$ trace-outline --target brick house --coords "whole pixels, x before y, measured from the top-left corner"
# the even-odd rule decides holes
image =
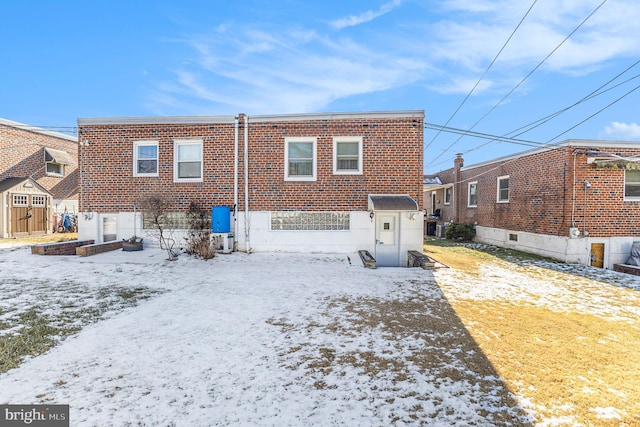
[[[79,119],[80,160],[80,237],[101,241],[126,238],[146,231],[139,202],[147,195],[160,193],[169,199],[172,215],[177,218],[184,214],[192,203],[206,209],[229,207],[229,233],[234,236],[236,248],[243,251],[351,252],[365,248],[375,255],[380,265],[406,265],[406,251],[422,248],[422,211],[423,111],[396,111],[389,112],[335,113],[247,116],[120,118]]]
[[[0,204],[0,238],[13,237],[24,235],[49,233],[53,230],[52,215],[63,211],[78,212],[78,170],[77,155],[78,149],[77,138],[12,121],[0,119],[0,188],[2,188],[2,204]]]
[[[439,232],[449,222],[476,223],[476,241],[552,257],[567,262],[610,268],[617,263],[624,263],[629,256],[632,243],[640,238],[640,143],[632,142],[588,140],[569,140],[550,146],[467,166],[460,154],[454,161],[454,167],[436,174],[441,184],[423,183],[427,213],[431,213],[431,200],[440,214],[439,218],[426,219],[437,223]]]

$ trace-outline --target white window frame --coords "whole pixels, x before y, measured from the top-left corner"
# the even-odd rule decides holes
[[[317,181],[317,137],[285,137],[284,156],[284,181]],[[289,143],[312,143],[313,156],[312,161],[312,175],[289,175]]]
[[[468,183],[468,195],[467,199],[468,203],[467,207],[477,207],[478,190],[477,181],[473,181]],[[475,188],[475,199],[476,197],[475,204],[471,204],[471,187],[474,186]]]
[[[52,176],[63,177],[64,175],[65,169],[64,164],[51,161],[52,162],[46,162],[46,175],[48,176]],[[50,171],[49,168],[50,164],[59,168],[59,172],[55,171]]]
[[[203,154],[203,141],[200,139],[178,139],[173,141],[174,147],[174,161],[173,165],[174,177],[174,182],[202,182],[203,180],[204,163]],[[187,145],[199,146],[200,177],[196,177],[180,178],[178,175],[179,170],[178,165],[178,154],[180,146],[189,146]]]
[[[341,137],[333,137],[333,173],[343,175],[359,175],[363,174],[363,137],[348,137],[345,136]],[[358,150],[357,169],[338,169],[338,146],[342,143],[358,143]]]
[[[444,201],[444,205],[450,205],[453,194],[453,187],[447,187],[445,188],[444,189],[444,197],[443,195]],[[449,198],[447,198],[447,193],[449,196]]]
[[[159,142],[150,140],[142,140],[140,141],[134,141],[133,146],[133,176],[138,177],[158,177],[159,165]],[[138,161],[141,160],[138,156],[139,156],[139,148],[144,146],[156,146],[156,155],[155,159],[143,159],[146,160],[155,160],[156,164],[156,173],[143,173],[139,172],[138,165]]]
[[[12,206],[17,207],[27,207],[29,204],[29,196],[25,194],[13,194],[12,201]]]
[[[33,195],[31,196],[32,200],[32,206],[37,207],[45,207],[46,205],[46,196],[42,195]]]
[[[627,201],[640,201],[640,197],[636,196],[627,196],[627,191],[626,193],[627,185],[627,172],[632,169],[625,169],[624,182],[624,189],[623,187],[624,195],[624,200]],[[640,185],[640,181],[639,180],[637,184],[635,184],[635,180],[633,185]]]
[[[496,202],[499,203],[509,203],[510,195],[510,179],[509,175],[503,175],[505,176],[501,176],[497,177],[497,185]],[[501,192],[500,185],[501,181],[505,181],[503,180],[509,180],[509,185],[506,189],[507,193],[507,195],[506,199],[502,198],[501,197]]]

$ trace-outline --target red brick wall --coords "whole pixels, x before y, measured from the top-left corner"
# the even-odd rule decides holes
[[[408,194],[422,205],[423,127],[422,122],[416,123],[413,118],[396,119],[321,120],[250,124],[251,151],[249,156],[250,184],[250,201],[252,210],[367,210],[367,194]],[[317,137],[317,181],[293,182],[284,180],[284,161],[285,137],[312,136]],[[363,175],[333,175],[333,138],[337,136],[358,136],[363,138]]]
[[[52,193],[53,197],[57,199],[72,199],[77,197],[78,189],[78,165],[65,165],[65,177],[46,176],[46,167],[44,159],[44,147],[66,151],[75,158],[78,152],[78,146],[77,142],[33,131],[18,128],[0,123],[0,181],[12,177],[31,177]]]
[[[191,201],[202,207],[233,204],[234,138],[234,124],[149,124],[147,125],[101,125],[79,126],[80,141],[88,141],[88,145],[81,146],[79,159],[81,166],[81,186],[80,211],[108,212],[134,211],[134,204],[139,205],[144,197],[153,194],[163,194],[173,202],[172,210],[188,210]],[[199,138],[203,140],[204,175],[203,182],[173,182],[173,140]],[[133,177],[133,142],[140,140],[158,140],[158,177]]]
[[[380,118],[258,122],[252,122],[249,118],[249,201],[251,210],[367,210],[367,194],[380,193],[396,193],[408,194],[422,204],[423,122],[414,118]],[[104,212],[132,211],[134,204],[147,194],[160,192],[172,198],[172,210],[187,210],[191,201],[203,207],[233,204],[234,140],[234,123],[222,124],[151,124],[81,125],[79,129],[82,140],[90,143],[81,147],[80,161],[82,166],[80,209]],[[293,182],[284,180],[284,157],[285,137],[308,136],[317,137],[317,181]],[[173,141],[180,138],[201,138],[204,143],[204,179],[202,183],[173,183]],[[333,175],[333,136],[363,136],[363,175]],[[142,139],[159,141],[159,177],[133,177],[133,142]],[[241,116],[239,135],[239,210],[244,209],[244,123]]]
[[[640,236],[640,202],[624,201],[624,170],[596,169],[595,163],[587,164],[587,156],[584,152],[585,147],[575,146],[564,146],[559,148],[468,169],[462,170],[461,179],[455,186],[455,191],[459,193],[459,215],[455,220],[462,222],[477,223],[482,226],[551,235],[566,236],[571,225],[588,231],[590,237],[624,236],[633,235]],[[497,203],[497,176],[510,175],[510,190],[509,203]],[[468,182],[478,181],[478,200],[476,208],[468,208]],[[640,155],[640,149],[602,148],[602,150],[628,157]],[[453,177],[453,168],[441,173],[441,179],[446,182],[442,177]],[[584,195],[584,180],[589,180],[592,186]],[[444,209],[445,215],[454,209]],[[575,161],[575,188],[574,183],[574,157]]]

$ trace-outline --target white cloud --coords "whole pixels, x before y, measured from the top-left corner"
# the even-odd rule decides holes
[[[636,123],[629,123],[613,122],[608,126],[606,126],[603,133],[607,139],[631,140],[635,140],[640,141],[640,126]]]
[[[351,15],[347,17],[335,20],[329,23],[334,28],[341,29],[358,25],[369,22],[389,12],[400,5],[400,0],[392,0],[392,1],[381,6],[378,11],[367,11],[359,15]]]

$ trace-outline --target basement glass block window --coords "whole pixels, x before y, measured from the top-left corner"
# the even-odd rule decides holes
[[[339,231],[350,230],[350,216],[349,212],[271,212],[271,230],[276,231],[286,230],[301,231]]]
[[[189,215],[185,212],[167,212],[158,218],[158,222],[162,225],[163,229],[168,230],[187,230],[191,228]],[[157,229],[154,217],[143,212],[143,228],[149,230]],[[211,217],[211,211],[207,216]]]

